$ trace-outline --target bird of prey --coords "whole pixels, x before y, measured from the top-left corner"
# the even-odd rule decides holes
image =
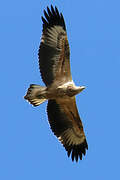
[[[71,156],[72,160],[77,162],[79,158],[82,160],[82,155],[85,155],[88,148],[88,146],[84,132],[82,123],[77,109],[75,96],[82,91],[86,87],[82,86],[75,86],[75,85],[72,79],[70,68],[70,50],[68,41],[67,36],[66,27],[62,13],[59,13],[57,7],[53,8],[52,4],[50,9],[47,6],[47,11],[44,10],[44,17],[42,17],[43,27],[41,41],[38,54],[39,60],[39,66],[42,79],[46,86],[45,87],[34,84],[31,84],[27,91],[27,93],[24,98],[30,102],[34,106],[38,106],[42,103],[48,100],[47,111],[49,124],[53,132],[57,137],[67,151],[68,157]]]

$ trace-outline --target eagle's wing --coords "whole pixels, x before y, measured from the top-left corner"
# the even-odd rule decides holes
[[[59,15],[59,13],[56,7],[55,6],[55,10],[52,5],[51,7],[51,11],[47,6],[47,13],[44,9],[44,12],[45,18],[42,17],[43,25],[43,31],[42,35],[41,42],[38,54],[39,58],[39,65],[42,78],[47,87],[48,86],[54,82],[60,85],[61,82],[64,83],[72,80],[70,69],[70,61],[69,63],[70,55],[69,44],[67,38],[66,29],[64,19],[61,13]]]
[[[76,105],[75,98],[76,97],[62,100],[49,100],[48,103],[47,110],[48,114],[48,118],[51,128],[54,133],[58,138],[61,142],[65,148],[68,154],[69,157],[71,153],[72,161],[74,161],[74,158],[77,162],[78,160],[78,156],[81,160],[82,158],[82,154],[86,155],[86,149],[88,149],[88,147],[82,124],[81,120],[79,116],[78,111]]]

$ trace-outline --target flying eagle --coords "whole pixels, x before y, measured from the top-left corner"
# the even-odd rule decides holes
[[[53,132],[57,137],[67,151],[68,157],[71,155],[72,161],[76,160],[77,163],[79,157],[82,161],[82,155],[86,153],[86,149],[88,149],[88,146],[84,132],[82,123],[77,109],[75,96],[82,91],[86,87],[82,86],[75,86],[75,85],[72,79],[70,68],[70,51],[64,19],[62,13],[60,13],[56,7],[54,9],[52,5],[50,10],[47,6],[47,11],[44,10],[44,14],[45,18],[42,16],[43,28],[41,41],[38,54],[39,58],[39,66],[43,82],[45,83],[46,87],[41,86],[33,84],[31,84],[24,98],[30,102],[34,106],[38,106],[42,103],[48,100],[47,111],[49,124]]]

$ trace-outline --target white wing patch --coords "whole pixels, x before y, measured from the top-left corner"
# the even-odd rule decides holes
[[[62,135],[58,137],[58,138],[62,144],[64,143],[68,145],[77,145],[83,143],[85,139],[85,137],[81,132],[81,136],[79,136],[75,134],[73,129],[69,129],[65,131],[61,134]]]
[[[66,87],[70,85],[75,86],[74,82],[73,81],[72,79],[71,81],[69,81],[59,86],[58,88],[62,88]]]

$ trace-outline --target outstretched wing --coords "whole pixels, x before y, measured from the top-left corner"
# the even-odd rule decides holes
[[[47,13],[44,9],[44,12],[45,18],[42,17],[43,25],[43,31],[42,35],[41,42],[38,54],[39,58],[39,65],[42,78],[47,87],[48,86],[53,83],[59,84],[59,86],[61,82],[64,83],[70,81],[72,81],[72,79],[70,71],[70,61],[69,63],[70,55],[69,44],[67,38],[66,29],[64,19],[62,14],[61,13],[59,14],[58,10],[55,6],[55,10],[51,4],[51,11],[47,6]]]
[[[71,153],[72,161],[76,160],[77,163],[78,159],[78,156],[82,161],[82,154],[86,155],[86,149],[88,149],[88,147],[85,135],[83,129],[82,123],[79,116],[78,111],[76,106],[75,97],[73,98],[61,100],[49,100],[48,103],[47,110],[48,114],[48,118],[51,128],[54,133],[58,138],[61,142],[65,148],[68,154],[68,158],[69,157]]]

